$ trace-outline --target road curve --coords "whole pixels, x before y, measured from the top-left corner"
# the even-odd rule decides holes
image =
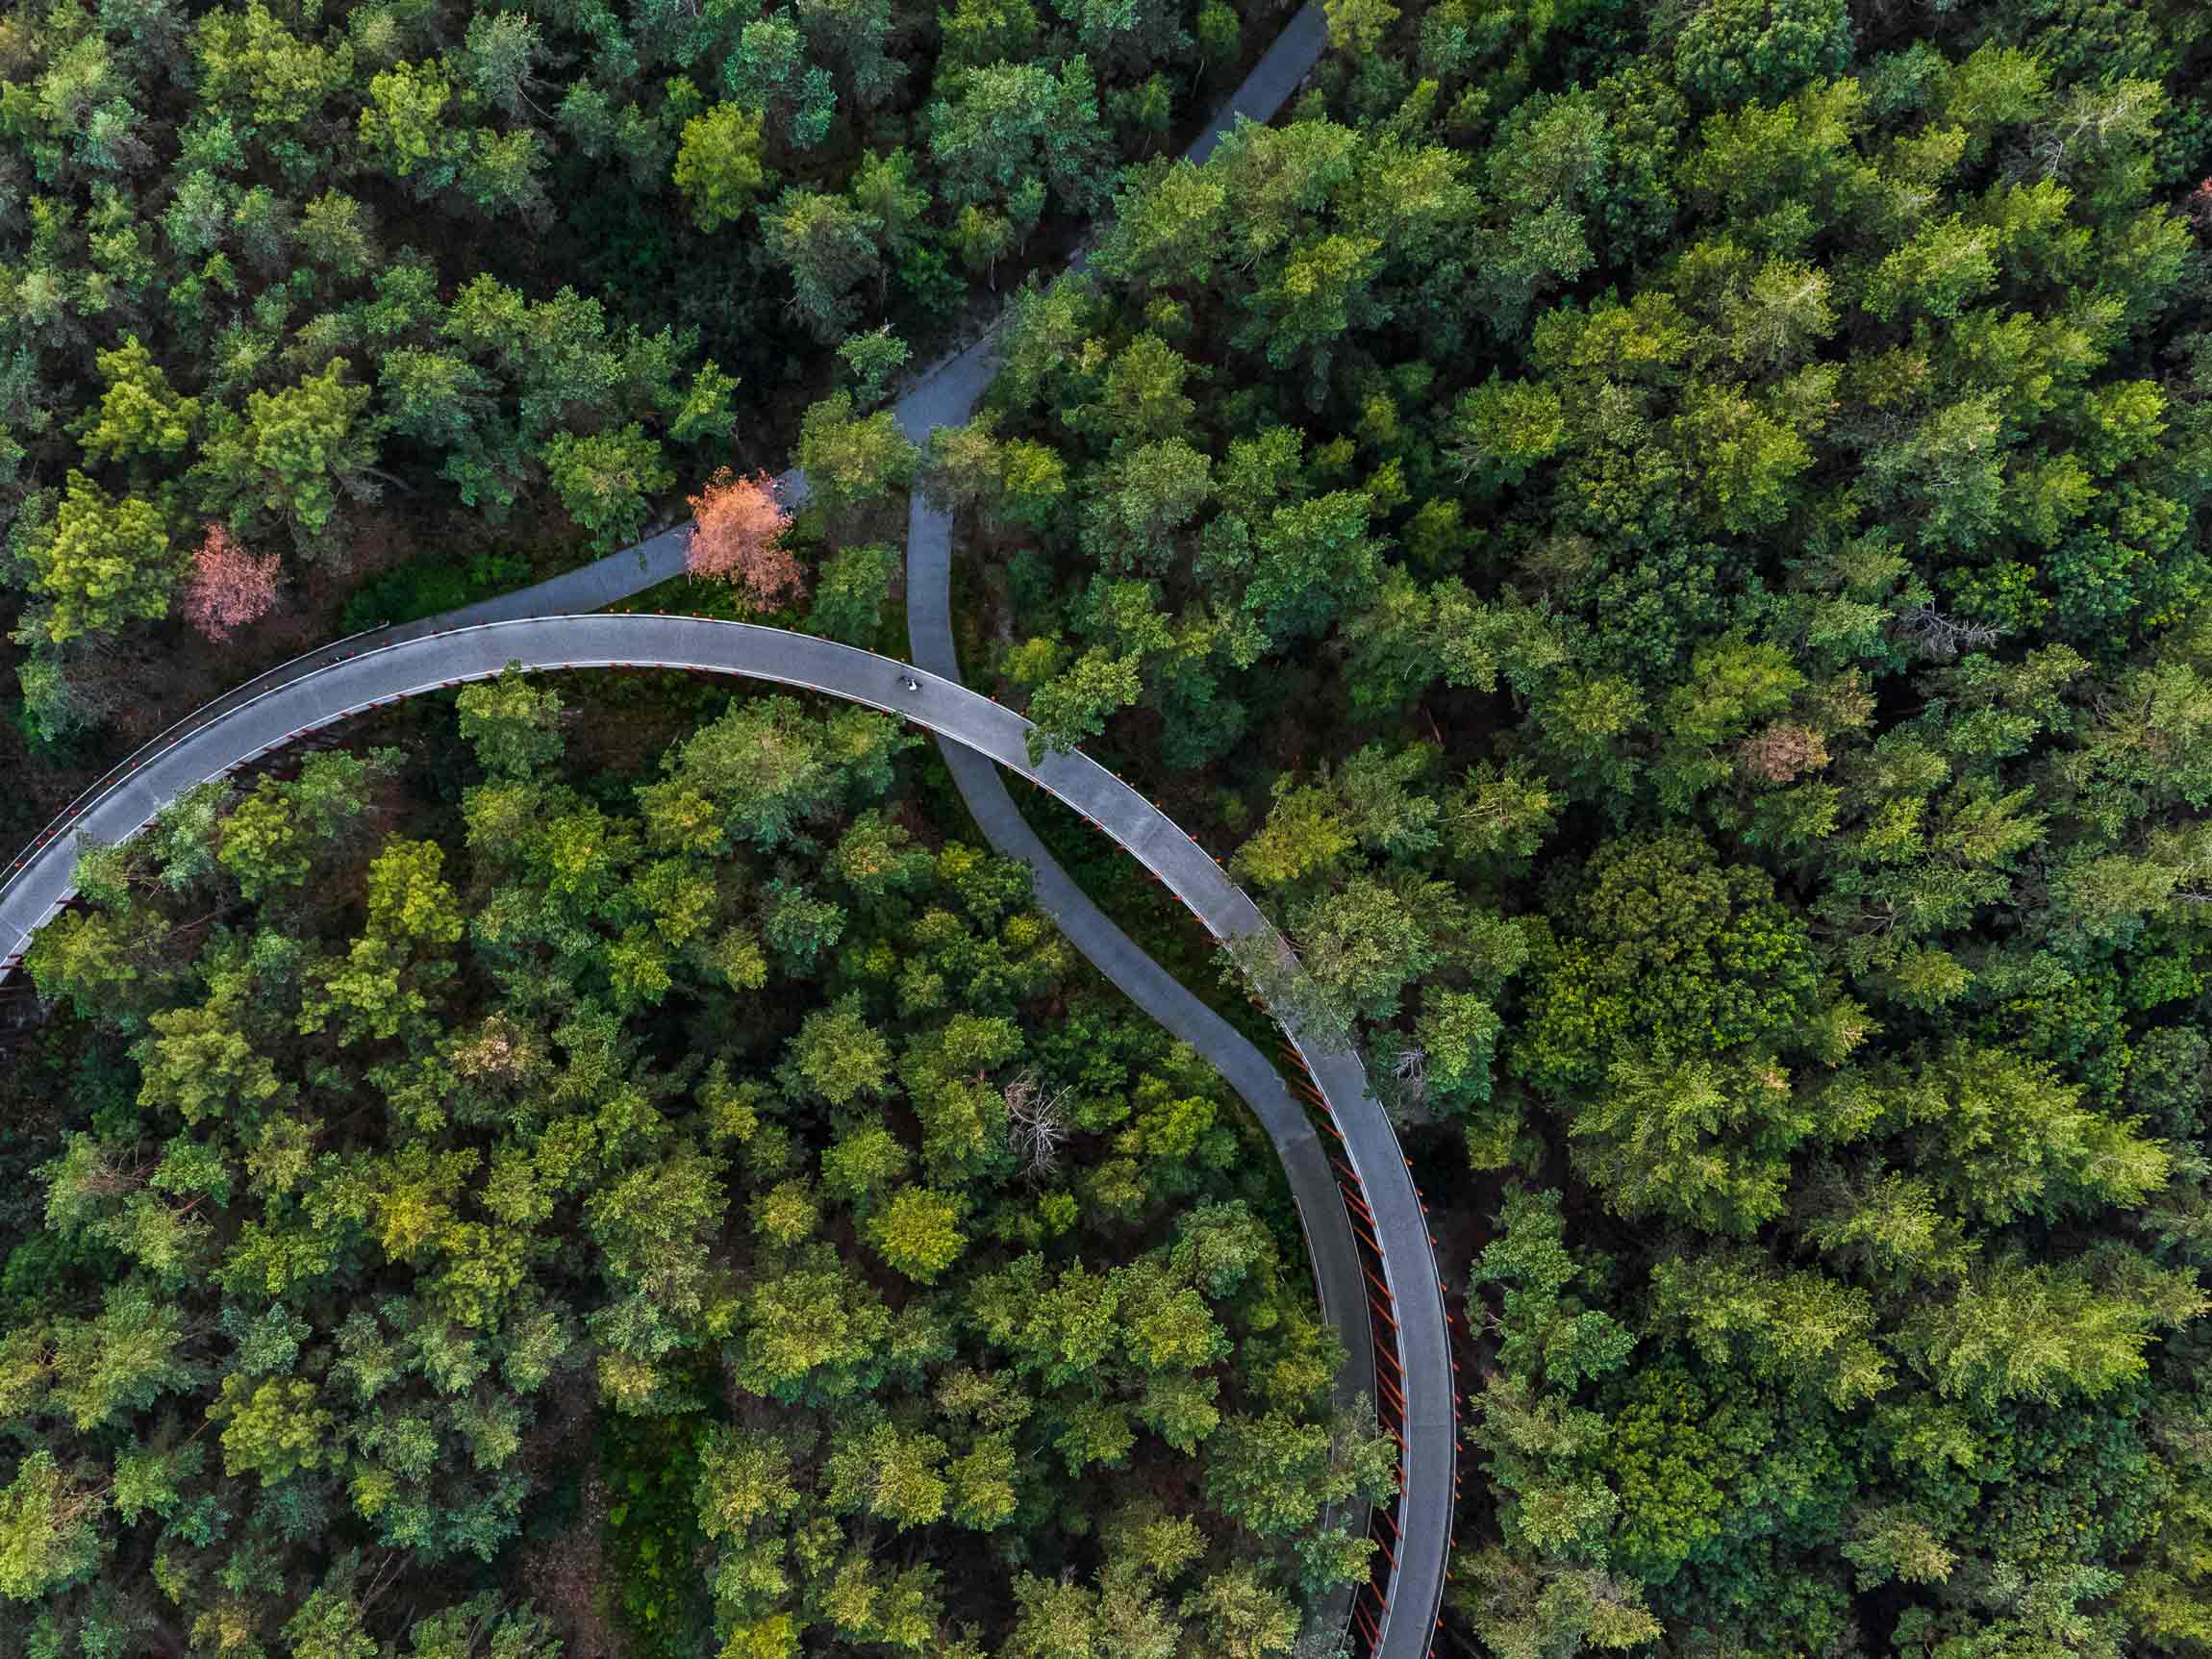
[[[536,668],[645,664],[736,674],[826,692],[893,712],[937,732],[959,789],[993,848],[1032,867],[1039,901],[1088,958],[1169,1031],[1203,1052],[1252,1108],[1276,1145],[1299,1209],[1324,1311],[1348,1348],[1339,1392],[1369,1387],[1376,1371],[1364,1265],[1352,1240],[1352,1221],[1311,1120],[1264,1055],[1150,960],[1084,895],[1016,810],[993,761],[1051,790],[1147,865],[1220,940],[1273,930],[1201,847],[1126,786],[1079,754],[1028,766],[1023,719],[960,686],[949,612],[950,521],[917,496],[910,513],[907,605],[918,692],[904,691],[904,669],[886,659],[783,631],[674,616],[581,616],[684,572],[687,525],[544,583],[446,615],[327,645],[218,697],[138,752],[72,807],[0,885],[0,968],[68,897],[77,844],[124,840],[179,792],[369,706],[500,671],[511,659]],[[1403,1403],[1402,1488],[1389,1533],[1388,1587],[1371,1636],[1380,1659],[1420,1659],[1428,1653],[1445,1579],[1456,1489],[1455,1389],[1442,1293],[1419,1192],[1355,1052],[1291,1034],[1360,1183],[1390,1299]],[[1298,11],[1188,154],[1202,162],[1236,120],[1269,118],[1313,65],[1327,39],[1320,5]],[[901,429],[917,442],[938,427],[965,422],[996,369],[995,329],[929,369],[892,408]],[[794,470],[780,480],[788,498],[804,496],[804,477]]]
[[[1456,1388],[1445,1310],[1424,1208],[1390,1120],[1374,1097],[1356,1051],[1301,1034],[1283,1022],[1335,1125],[1365,1197],[1389,1295],[1404,1402],[1400,1494],[1391,1536],[1396,1542],[1372,1649],[1378,1659],[1421,1659],[1430,1649],[1443,1595],[1456,1498]],[[941,748],[969,811],[995,850],[1030,865],[1040,901],[1073,943],[1143,1009],[1207,1057],[1273,1129],[1271,1116],[1298,1110],[1278,1072],[1259,1050],[1151,960],[1076,885],[1019,814],[993,760],[1031,776],[1068,798],[1049,774],[1059,756],[1035,772],[958,732],[941,732]],[[910,506],[906,566],[910,645],[915,663],[945,685],[961,682],[950,615],[951,520],[917,491]],[[1364,1275],[1345,1205],[1332,1189],[1313,1202],[1294,1149],[1276,1137],[1299,1201],[1325,1309],[1342,1308],[1345,1294],[1365,1298]],[[949,363],[952,386],[969,391],[955,411],[949,396],[939,405],[941,423],[964,421],[992,374],[992,339]],[[1223,876],[1236,924],[1225,932],[1212,912],[1194,904],[1215,937],[1223,939],[1268,928],[1249,899]],[[1371,1328],[1347,1341],[1350,1375],[1376,1374]],[[1083,809],[1165,879],[1167,874],[1094,810]],[[1182,843],[1219,874],[1210,857],[1185,837]],[[1332,1181],[1323,1158],[1320,1180]]]
[[[239,768],[314,732],[366,711],[439,689],[494,676],[512,665],[532,671],[630,666],[728,674],[829,694],[912,720],[1029,778],[1088,817],[1169,886],[1223,941],[1273,931],[1212,856],[1137,792],[1081,753],[1049,754],[1036,767],[1027,760],[1028,720],[995,701],[938,675],[873,653],[788,630],[687,616],[642,614],[540,616],[455,629],[364,649],[249,698],[149,757],[84,812],[65,835],[43,843],[0,892],[0,939],[15,943],[44,925],[72,894],[73,863],[84,846],[123,842],[184,791]],[[1314,1136],[1307,1123],[1284,1131],[1293,1140]]]
[[[83,846],[127,841],[182,792],[372,707],[500,672],[513,662],[532,670],[645,666],[738,675],[836,695],[905,717],[961,745],[947,750],[959,766],[990,780],[1010,817],[1014,811],[991,763],[1010,768],[1055,794],[1136,857],[1184,902],[1217,940],[1273,935],[1269,922],[1207,852],[1138,792],[1081,753],[1051,754],[1030,765],[1024,717],[942,675],[828,641],[754,625],[656,615],[540,616],[418,635],[312,664],[212,716],[138,762],[59,835],[43,841],[0,892],[0,939],[12,958],[72,894],[74,863]],[[1451,1444],[1448,1393],[1441,1425],[1420,1415],[1420,1310],[1433,1303],[1442,1339],[1442,1302],[1421,1212],[1388,1121],[1367,1092],[1356,1055],[1307,1045],[1302,1050],[1370,1197],[1397,1314],[1407,1387],[1406,1490],[1400,1495],[1397,1563],[1377,1652],[1395,1659],[1426,1654],[1436,1603],[1412,1601],[1406,1576],[1423,1566],[1433,1536],[1439,1583],[1449,1510],[1432,1535],[1418,1529],[1432,1428]],[[1216,1062],[1251,1105],[1285,1160],[1331,1320],[1349,1335],[1364,1330],[1367,1311],[1343,1204],[1312,1121],[1255,1050],[1167,976],[1092,907],[1046,854],[1039,869],[1041,897],[1091,915],[1118,944],[1075,940],[1118,984],[1144,984],[1148,1007]]]
[[[1388,1117],[1375,1099],[1355,1050],[1309,1039],[1284,1024],[1322,1099],[1365,1196],[1395,1326],[1395,1364],[1403,1394],[1401,1492],[1389,1534],[1388,1583],[1372,1636],[1375,1659],[1420,1659],[1429,1652],[1443,1596],[1457,1493],[1456,1387],[1446,1317],[1423,1204]],[[1210,1060],[1269,1125],[1298,1110],[1279,1073],[1262,1053],[1144,953],[1079,889],[1019,813],[988,751],[956,734],[941,734],[941,748],[968,807],[995,851],[1030,865],[1039,900],[1075,945],[1142,1008]],[[952,520],[917,490],[910,503],[906,568],[910,647],[915,664],[948,684],[961,681],[950,606]],[[1296,13],[1225,107],[1186,153],[1201,163],[1237,120],[1268,118],[1286,101],[1327,45],[1326,20],[1319,4]],[[1303,1149],[1276,1138],[1300,1205],[1324,1310],[1342,1309],[1346,1295],[1366,1300],[1365,1274],[1345,1204],[1334,1191],[1310,1200],[1304,1160],[1321,1157],[1309,1133]],[[966,423],[997,370],[996,329],[940,364],[893,408],[902,431],[918,444],[936,428]],[[1346,1378],[1376,1375],[1373,1329],[1347,1334]],[[1239,936],[1269,925],[1234,887]],[[1230,937],[1200,910],[1216,938]]]

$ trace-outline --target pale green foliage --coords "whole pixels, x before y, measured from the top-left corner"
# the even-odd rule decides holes
[[[967,1242],[958,1224],[958,1208],[943,1194],[918,1187],[898,1188],[867,1219],[865,1233],[884,1262],[910,1279],[924,1283],[934,1281],[957,1259]]]
[[[558,760],[564,748],[560,726],[563,704],[557,692],[540,690],[515,666],[493,680],[474,682],[461,690],[457,698],[461,736],[472,745],[481,764],[491,773],[525,776]]]
[[[763,164],[762,113],[732,103],[721,103],[687,120],[674,164],[672,181],[691,206],[693,220],[700,230],[711,231],[740,219],[770,184],[770,176]]]
[[[1001,63],[965,71],[954,81],[951,95],[933,103],[924,114],[931,158],[943,176],[951,202],[964,206],[1009,201],[1022,178],[1042,174],[1060,202],[1080,212],[1095,201],[1104,180],[1098,175],[1105,137],[1099,128],[1094,76],[1085,57],[1068,59],[1057,77],[1043,63]]]
[[[1842,1409],[1881,1395],[1891,1380],[1891,1367],[1873,1339],[1874,1308],[1867,1294],[1814,1272],[1779,1272],[1749,1253],[1723,1253],[1661,1262],[1654,1270],[1655,1311],[1661,1320],[1679,1328],[1697,1350],[1716,1364],[1740,1363],[1751,1373],[1787,1386],[1816,1388]]]
[[[363,494],[368,487],[362,474],[376,453],[376,421],[368,415],[371,388],[346,383],[346,363],[336,359],[320,371],[276,392],[254,391],[246,398],[243,415],[230,415],[213,423],[193,475],[202,481],[202,506],[241,529],[264,513],[276,515],[303,539],[313,539],[329,529],[341,493]]]
[[[1908,1349],[1945,1395],[1998,1399],[2023,1397],[2053,1402],[2078,1397],[2095,1399],[2145,1374],[2151,1332],[2201,1316],[2211,1304],[2190,1276],[2164,1273],[2117,1254],[2104,1262],[2054,1265],[2027,1263],[2009,1257],[1991,1262],[1961,1284],[1951,1301],[1927,1306],[1914,1316],[1905,1334]]]
[[[790,1063],[807,1087],[833,1105],[845,1106],[864,1096],[880,1096],[889,1081],[892,1056],[889,1044],[867,1023],[857,998],[849,998],[832,1010],[818,1010],[809,1015],[790,1046]]]
[[[24,1456],[0,1497],[0,1596],[14,1600],[32,1600],[53,1594],[93,1569],[99,1559],[100,1543],[95,1524],[103,1505],[100,1496],[70,1479],[48,1451],[38,1450]]]
[[[151,503],[132,495],[111,497],[81,473],[69,473],[64,493],[48,523],[29,529],[21,544],[46,606],[32,626],[55,644],[132,619],[158,619],[167,615],[170,594],[184,562],[182,551],[174,548],[161,511]]]
[[[255,1384],[235,1373],[225,1378],[221,1395],[210,1410],[210,1419],[223,1424],[222,1443],[226,1472],[258,1474],[265,1483],[279,1481],[300,1470],[314,1468],[331,1455],[330,1432],[335,1420],[332,1414],[318,1404],[315,1385],[304,1379],[265,1378]]]
[[[84,445],[88,456],[126,460],[141,455],[165,456],[177,454],[189,443],[199,416],[198,401],[177,395],[164,373],[136,335],[126,335],[120,346],[96,354],[101,375],[106,384],[98,408],[96,423],[85,434]]]
[[[877,499],[902,487],[912,478],[917,463],[915,446],[902,435],[889,410],[863,416],[856,414],[851,396],[842,391],[810,407],[805,416],[796,455],[807,476],[810,499],[833,515]]]

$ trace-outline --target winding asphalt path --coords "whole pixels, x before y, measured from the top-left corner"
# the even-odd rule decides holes
[[[1376,1372],[1366,1280],[1347,1211],[1312,1121],[1265,1056],[1144,953],[1073,883],[1017,810],[997,768],[1002,765],[1055,793],[1142,861],[1223,942],[1258,934],[1289,948],[1205,850],[1135,792],[1080,753],[1027,762],[1026,720],[960,686],[949,607],[951,521],[917,493],[909,515],[908,610],[915,671],[878,656],[780,630],[664,616],[584,616],[684,572],[687,525],[572,572],[445,616],[333,643],[234,690],[151,742],[79,805],[0,885],[0,963],[12,959],[68,897],[79,845],[124,841],[182,792],[372,706],[499,672],[512,662],[533,669],[644,665],[740,675],[837,695],[893,713],[936,732],[962,795],[993,848],[1032,867],[1038,900],[1078,948],[1134,1001],[1210,1060],[1256,1113],[1282,1159],[1303,1222],[1323,1310],[1348,1349],[1339,1393],[1370,1392]],[[1356,1053],[1286,1027],[1365,1192],[1394,1315],[1404,1402],[1401,1488],[1391,1531],[1396,1541],[1373,1651],[1384,1659],[1420,1659],[1430,1647],[1448,1555],[1456,1479],[1455,1391],[1445,1312],[1424,1214],[1390,1122],[1374,1099]],[[1271,116],[1311,67],[1327,39],[1320,6],[1299,11],[1189,154],[1201,162],[1237,119]],[[995,330],[932,367],[892,407],[911,440],[968,419],[997,367]],[[804,496],[803,474],[780,479],[788,499]]]
[[[1456,1392],[1446,1317],[1424,1209],[1389,1119],[1375,1100],[1356,1051],[1309,1038],[1282,1022],[1324,1101],[1366,1195],[1393,1308],[1405,1407],[1395,1548],[1373,1651],[1381,1659],[1420,1659],[1430,1648],[1443,1595],[1456,1497]],[[1003,765],[1071,799],[1049,776],[1057,756],[1037,772],[956,733],[940,732],[940,747],[970,813],[996,851],[1030,865],[1038,899],[1074,944],[1139,1006],[1211,1061],[1261,1119],[1281,1156],[1298,1202],[1323,1307],[1346,1341],[1347,1362],[1339,1383],[1375,1375],[1373,1331],[1364,1318],[1367,1289],[1348,1214],[1315,1132],[1276,1068],[1258,1049],[1144,952],[1083,892],[1018,812],[997,767]],[[952,519],[917,490],[910,503],[906,569],[910,647],[915,664],[946,684],[961,682],[950,604]],[[1187,152],[1201,163],[1239,118],[1265,119],[1285,102],[1326,45],[1326,18],[1315,4],[1296,13],[1221,113]],[[903,432],[918,444],[936,428],[966,423],[998,368],[996,329],[936,366],[893,410]],[[1094,810],[1081,807],[1191,905],[1217,940],[1273,930],[1234,884],[1205,905]],[[1177,829],[1179,875],[1202,887],[1210,856]]]
[[[357,649],[252,691],[140,760],[88,806],[63,833],[44,842],[0,891],[0,937],[13,956],[71,897],[74,862],[84,846],[124,842],[182,793],[372,708],[505,671],[648,666],[735,675],[833,695],[902,716],[939,734],[990,840],[1034,865],[1040,902],[1108,977],[1216,1065],[1254,1110],[1282,1158],[1304,1225],[1325,1311],[1366,1370],[1367,1301],[1345,1210],[1313,1122],[1259,1051],[1158,968],[1078,891],[1019,817],[993,766],[1004,767],[1051,792],[1143,863],[1223,943],[1254,936],[1281,943],[1255,905],[1200,845],[1129,786],[1079,752],[1052,754],[1030,765],[1027,719],[943,675],[814,637],[747,624],[658,615],[544,616],[467,626]],[[1431,1567],[1439,1591],[1449,1528],[1450,1468],[1441,1470],[1445,1507],[1433,1533],[1420,1526],[1427,1452],[1452,1453],[1449,1355],[1440,1347],[1443,1420],[1422,1416],[1421,1310],[1433,1304],[1439,1344],[1444,1339],[1441,1296],[1420,1208],[1388,1120],[1368,1092],[1356,1054],[1302,1042],[1299,1045],[1370,1200],[1397,1318],[1408,1407],[1396,1563],[1376,1652],[1388,1659],[1426,1655],[1437,1602],[1412,1602],[1408,1574]]]

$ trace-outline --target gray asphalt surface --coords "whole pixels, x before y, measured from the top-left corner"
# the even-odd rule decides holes
[[[1395,1554],[1374,1652],[1382,1659],[1416,1659],[1429,1652],[1445,1586],[1456,1496],[1456,1387],[1445,1312],[1424,1209],[1389,1119],[1375,1100],[1356,1051],[1292,1034],[1293,1042],[1328,1108],[1370,1205],[1395,1313],[1406,1417]],[[996,851],[1030,865],[1040,901],[1078,948],[1141,1007],[1211,1061],[1268,1126],[1296,1194],[1323,1306],[1345,1338],[1349,1358],[1339,1390],[1372,1389],[1376,1362],[1370,1326],[1341,1312],[1348,1305],[1366,1311],[1365,1270],[1324,1149],[1276,1069],[1263,1054],[1139,948],[1079,888],[1019,814],[996,767],[956,734],[941,735],[941,748],[972,816]],[[961,681],[949,604],[953,525],[917,490],[910,503],[906,566],[910,648],[916,664],[950,684]],[[1285,103],[1327,45],[1326,20],[1319,4],[1297,13],[1187,155],[1201,163],[1240,119],[1267,120]],[[937,365],[894,409],[903,431],[917,443],[934,428],[966,423],[996,371],[996,331]],[[1232,884],[1225,930],[1200,911],[1217,939],[1273,930]]]
[[[43,846],[0,896],[0,939],[17,939],[44,924],[66,897],[71,866],[80,844],[113,844],[138,833],[163,806],[196,784],[223,776],[312,732],[407,697],[496,675],[512,665],[530,670],[641,666],[729,674],[830,694],[913,720],[1036,781],[1091,819],[1169,886],[1218,937],[1228,938],[1268,928],[1256,909],[1207,853],[1134,790],[1080,753],[1049,755],[1033,768],[1025,752],[1026,719],[986,696],[892,659],[787,630],[683,616],[646,614],[538,616],[458,629],[363,650],[257,694],[148,759],[81,816],[70,835]]]
[[[179,794],[372,708],[504,671],[648,666],[732,674],[831,694],[906,717],[938,734],[990,840],[1035,868],[1040,902],[1102,971],[1177,1036],[1205,1053],[1254,1110],[1282,1158],[1304,1223],[1323,1307],[1352,1354],[1340,1392],[1364,1388],[1373,1366],[1361,1268],[1327,1157],[1310,1119],[1262,1054],[1138,949],[1074,885],[1018,815],[995,767],[1002,765],[1056,794],[1142,862],[1221,941],[1273,930],[1203,847],[1130,787],[1078,752],[1028,763],[1024,717],[936,672],[786,630],[680,616],[587,615],[530,617],[365,642],[251,689],[138,763],[0,888],[0,938],[13,957],[70,896],[74,861],[83,846],[126,842]],[[1403,1353],[1406,1299],[1379,1189],[1367,1166],[1387,1146],[1381,1173],[1405,1176],[1388,1123],[1365,1090],[1357,1057],[1306,1047],[1303,1052],[1368,1189],[1398,1305]],[[1434,1270],[1423,1232],[1418,1254],[1433,1295]],[[1377,1650],[1409,1655],[1427,1650],[1424,1622],[1420,1643]]]
[[[951,523],[917,494],[910,512],[907,606],[919,691],[904,691],[905,669],[882,657],[783,631],[680,617],[586,616],[684,572],[687,525],[542,584],[436,617],[333,643],[218,698],[151,743],[62,831],[44,839],[0,889],[0,962],[12,958],[68,896],[77,845],[123,841],[184,790],[376,704],[498,672],[512,661],[535,669],[645,665],[736,674],[822,691],[893,712],[937,732],[963,797],[994,848],[1032,867],[1039,902],[1102,972],[1172,1033],[1206,1055],[1256,1113],[1281,1156],[1302,1219],[1322,1307],[1348,1348],[1339,1395],[1372,1390],[1375,1363],[1362,1267],[1328,1159],[1310,1119],[1264,1055],[1150,959],[1086,897],[1018,814],[996,768],[1002,765],[1052,791],[1147,866],[1222,941],[1273,929],[1203,849],[1127,786],[1078,753],[1027,764],[1024,719],[960,686],[949,611]],[[1357,1053],[1292,1032],[1292,1041],[1324,1101],[1370,1204],[1394,1310],[1405,1406],[1403,1483],[1395,1517],[1395,1547],[1375,1651],[1385,1659],[1415,1659],[1428,1652],[1443,1592],[1455,1494],[1456,1392],[1442,1294],[1423,1210],[1390,1122],[1372,1094]],[[1302,80],[1327,42],[1320,7],[1299,11],[1188,154],[1201,162],[1239,118],[1268,119]],[[903,432],[918,442],[937,427],[965,422],[996,370],[995,330],[936,364],[892,406]],[[778,481],[787,501],[803,500],[806,481],[794,468]]]

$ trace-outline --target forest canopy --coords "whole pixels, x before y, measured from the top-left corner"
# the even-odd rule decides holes
[[[1329,47],[1284,109],[1187,163],[1174,144],[1283,22],[1279,9],[1056,0],[739,6],[60,3],[0,21],[0,456],[25,802],[156,720],[131,665],[210,691],[239,677],[186,631],[273,658],[344,625],[436,612],[623,542],[689,498],[705,524],[686,602],[900,651],[898,527],[915,490],[954,514],[956,642],[967,677],[1144,788],[1252,893],[1300,957],[1269,994],[1358,1044],[1429,1200],[1466,1395],[1448,1640],[1500,1659],[1628,1651],[1684,1659],[2202,1659],[2212,1643],[2212,13],[2193,0],[1324,0]],[[1267,1152],[1214,1078],[1099,990],[892,726],[770,697],[704,710],[666,687],[626,707],[686,715],[665,763],[616,762],[515,679],[458,698],[461,742],[332,751],[177,803],[148,839],[94,859],[30,965],[56,1015],[7,1053],[0,1617],[38,1654],[591,1651],[573,1582],[615,1584],[623,1643],[741,1659],[939,1646],[1043,1659],[1272,1653],[1370,1557],[1314,1519],[1384,1473],[1369,1420],[1331,1414],[1330,1364]],[[910,443],[885,398],[1005,290],[997,378],[970,419]],[[1037,828],[1155,958],[1192,959],[1128,859],[1029,800]],[[760,481],[791,461],[810,484],[792,519]]]
[[[359,582],[364,538],[398,532],[554,566],[626,543],[736,453],[781,467],[792,409],[844,373],[833,347],[870,338],[873,364],[849,381],[872,398],[912,349],[967,322],[968,295],[1049,247],[1105,199],[1119,163],[1155,153],[1212,102],[1245,54],[1244,18],[1225,0],[1196,6],[809,0],[757,7],[395,0],[190,6],[157,0],[59,1],[0,19],[0,518],[26,727],[42,743],[128,712],[113,692],[117,640],[177,616],[211,534],[281,565],[295,589]]]
[[[1264,1137],[1210,1070],[1100,984],[1030,903],[1026,870],[940,835],[915,784],[914,739],[881,715],[730,697],[634,782],[566,762],[561,696],[514,675],[464,690],[410,748],[325,749],[252,783],[195,791],[130,845],[87,857],[87,905],[39,935],[30,969],[69,1009],[10,1063],[0,1386],[13,1473],[0,1491],[0,1631],[15,1652],[265,1654],[551,1654],[609,1617],[634,1653],[1059,1653],[1064,1632],[1103,1621],[1152,1650],[1289,1651],[1310,1602],[1369,1570],[1347,1500],[1393,1491],[1398,1454],[1363,1400],[1334,1400],[1340,1344],[1316,1311],[1295,1221]],[[454,715],[475,764],[450,765]]]
[[[1330,4],[1333,51],[1283,120],[1232,133],[1204,164],[1152,160],[1127,172],[1087,267],[1016,298],[997,381],[972,422],[933,437],[923,484],[965,515],[991,602],[969,643],[1056,743],[1093,746],[1230,860],[1302,952],[1304,1006],[1353,1034],[1456,1215],[1475,1355],[1455,1614],[1482,1650],[1521,1659],[1602,1647],[1760,1655],[2199,1653],[2212,1638],[2205,1345],[2207,993],[2212,892],[2212,22],[2182,5],[1410,5]]]

